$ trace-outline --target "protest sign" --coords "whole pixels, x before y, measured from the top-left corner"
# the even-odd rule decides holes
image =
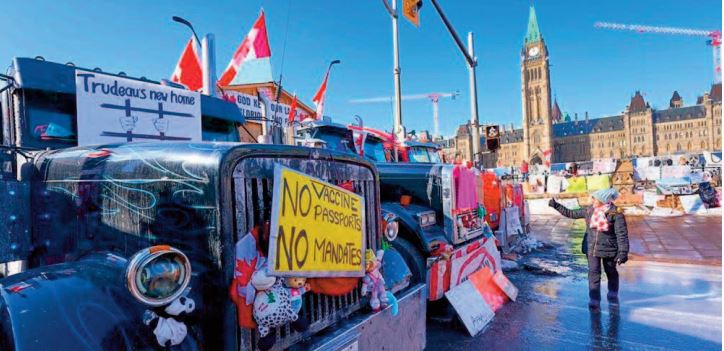
[[[501,269],[494,274],[493,279],[495,283],[512,301],[516,301],[518,293],[518,290],[503,273]]]
[[[360,277],[364,275],[363,259],[365,252],[365,205],[363,197],[342,188],[280,165],[275,165],[275,171],[268,259],[271,273],[278,276],[313,277]]]
[[[497,311],[507,302],[508,297],[504,291],[495,283],[493,271],[487,267],[483,267],[483,268],[470,275],[468,281],[475,287],[476,291],[480,294],[492,311]]]
[[[88,71],[75,70],[78,142],[81,145],[141,141],[202,141],[200,93],[196,92]],[[47,129],[52,130],[50,124]]]
[[[445,296],[456,311],[471,336],[475,336],[487,326],[494,317],[494,313],[486,301],[473,285],[470,281],[466,281],[445,293]]]
[[[235,91],[224,91],[223,96],[225,100],[235,103],[247,121],[258,123],[263,122],[263,104],[257,96],[242,93]],[[282,126],[288,118],[291,106],[283,103],[271,102],[268,117],[272,124],[278,126]],[[301,121],[311,117],[302,107],[296,107],[296,120]]]

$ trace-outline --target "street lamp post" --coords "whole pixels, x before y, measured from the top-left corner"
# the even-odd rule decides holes
[[[473,36],[472,32],[468,32],[468,45],[467,49],[459,37],[436,0],[431,0],[432,3],[443,23],[455,42],[465,59],[468,67],[469,73],[470,107],[470,115],[472,154],[473,160],[478,167],[481,163],[480,142],[480,137],[479,133],[480,129],[477,100],[476,68],[477,64],[477,60],[474,53],[473,40]]]
[[[214,35],[209,33],[204,36],[203,40],[199,40],[199,37],[190,21],[178,16],[172,16],[172,20],[188,27],[192,32],[197,42],[200,42],[201,46],[202,64],[202,80],[203,84],[202,89],[202,93],[206,95],[215,95],[215,89],[216,81]]]
[[[393,129],[393,136],[395,140],[395,146],[393,147],[395,160],[399,159],[396,144],[397,140],[403,141],[405,137],[405,131],[402,122],[401,91],[401,80],[400,76],[401,72],[399,60],[398,26],[397,5],[397,0],[392,0],[392,5],[390,6],[386,0],[382,0],[386,8],[392,19],[393,52],[393,56],[394,66],[393,71],[394,77],[395,99],[395,105]]]

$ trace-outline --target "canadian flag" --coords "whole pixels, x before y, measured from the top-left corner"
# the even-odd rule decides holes
[[[552,151],[553,150],[549,149],[543,152],[544,156],[545,162],[544,160],[545,167],[550,167],[551,165],[551,157]]]
[[[322,119],[323,115],[325,96],[326,92],[328,79],[331,67],[330,65],[325,75],[325,77],[321,85],[316,93],[313,98],[313,102],[316,106],[316,119]]]
[[[265,59],[262,66],[261,70],[265,71],[261,80],[271,81],[271,66],[268,64],[271,54],[265,22],[265,17],[263,9],[258,18],[245,38],[235,52],[230,62],[218,81],[218,85],[223,87],[229,85],[237,76],[241,70],[241,66],[246,62]],[[268,78],[266,73],[268,69]]]
[[[203,85],[202,70],[201,65],[196,48],[197,44],[194,36],[192,36],[182,53],[171,77],[171,81],[177,83],[184,85],[188,89],[194,91],[201,89]]]
[[[295,121],[297,105],[297,97],[295,93],[291,104],[288,118],[288,123],[291,124]]]

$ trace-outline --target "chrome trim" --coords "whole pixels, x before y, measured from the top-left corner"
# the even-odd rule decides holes
[[[418,219],[418,223],[419,223],[421,227],[428,227],[436,224],[436,213],[433,211],[423,211],[421,212],[415,214],[415,215]],[[427,222],[423,224],[423,218],[427,218],[429,222]],[[430,218],[432,219],[432,222],[429,221]]]
[[[126,268],[126,284],[128,289],[133,296],[140,301],[152,307],[158,307],[166,305],[172,302],[177,298],[181,296],[188,286],[191,278],[191,265],[186,255],[179,250],[169,246],[168,248],[160,248],[158,246],[142,249],[131,257],[128,262]],[[136,283],[136,276],[143,267],[154,259],[167,254],[174,254],[180,256],[182,259],[186,274],[179,289],[168,297],[162,299],[150,298],[141,293]],[[158,249],[152,251],[153,247]]]
[[[394,241],[397,237],[399,230],[399,224],[396,219],[398,219],[396,215],[390,212],[386,212],[383,216],[383,219],[386,223],[384,234],[388,242]],[[389,227],[394,229],[392,233],[388,231]]]

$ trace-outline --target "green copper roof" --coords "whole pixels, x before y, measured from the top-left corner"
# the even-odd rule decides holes
[[[539,30],[537,21],[534,7],[530,6],[529,18],[527,32],[525,38],[525,44],[536,42],[541,40],[541,35]]]

